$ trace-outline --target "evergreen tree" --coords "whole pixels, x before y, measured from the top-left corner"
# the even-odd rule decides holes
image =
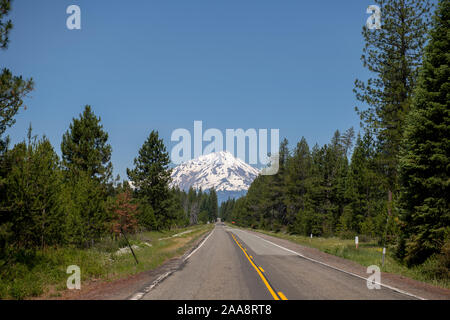
[[[104,186],[97,180],[92,178],[87,172],[80,171],[77,177],[69,180],[65,178],[64,189],[64,197],[63,206],[67,216],[66,221],[66,236],[67,240],[71,245],[88,247],[93,245],[95,241],[99,239],[110,231],[111,215],[107,207],[107,197]]]
[[[305,197],[308,190],[308,180],[310,176],[311,166],[311,154],[306,140],[303,136],[301,140],[297,145],[292,156],[287,163],[286,184],[286,198],[285,202],[288,216],[287,222],[291,227],[291,231],[302,233],[301,231],[292,227],[297,215],[300,210],[305,210]]]
[[[179,189],[175,188],[171,190],[172,195],[171,200],[172,198],[172,204],[171,209],[173,212],[174,219],[173,222],[176,227],[184,227],[189,225],[189,220],[188,216],[185,211],[183,206],[185,197],[185,192],[181,192]],[[183,196],[180,195],[183,194]]]
[[[311,155],[312,161],[311,177],[309,183],[309,189],[306,200],[305,210],[303,212],[304,219],[308,222],[307,234],[313,233],[311,234],[319,236],[324,234],[324,230],[323,226],[326,219],[327,210],[325,196],[326,195],[325,188],[325,166],[324,162],[326,150],[326,146],[320,148],[317,143],[312,149]]]
[[[229,198],[228,200],[223,202],[220,207],[220,217],[222,221],[225,221],[230,222],[231,220],[232,213],[235,203],[236,200],[233,198]]]
[[[150,204],[144,201],[140,201],[139,204],[138,224],[145,230],[157,230],[158,228],[158,223],[153,209]]]
[[[352,149],[355,136],[355,132],[353,127],[347,129],[343,135],[341,137],[341,144],[344,150],[344,154],[347,158],[348,157],[351,150]]]
[[[3,136],[7,128],[11,126],[15,123],[14,117],[23,105],[23,99],[34,89],[34,83],[32,79],[25,80],[20,76],[16,76],[12,75],[11,71],[5,68],[0,72],[0,153],[2,153],[6,146],[6,142]],[[0,0],[0,49],[7,49],[9,41],[9,33],[13,26],[11,20],[5,20],[5,18],[11,9],[11,0]]]
[[[63,136],[61,147],[63,164],[67,172],[72,176],[76,176],[83,172],[102,183],[106,183],[110,180],[112,173],[111,155],[112,151],[111,146],[107,143],[108,135],[103,129],[103,127],[100,123],[101,119],[96,117],[88,104],[78,119],[74,118],[69,129]]]
[[[6,153],[9,141],[9,137],[5,137],[4,135],[8,127],[11,127],[15,122],[14,118],[21,107],[26,108],[23,104],[23,99],[34,89],[34,83],[32,79],[25,80],[20,76],[14,76],[9,69],[4,68],[0,73],[0,251],[5,247],[8,240],[12,237],[10,217],[10,213],[6,208],[6,200],[8,192],[6,188],[6,177],[11,169],[7,164]],[[11,0],[0,0],[0,49],[7,49],[9,41],[9,33],[13,26],[12,21],[5,19],[11,9]]]
[[[209,204],[210,202],[208,219],[210,222],[214,222],[217,220],[218,216],[218,200],[216,191],[213,189],[211,189],[209,193]]]
[[[366,82],[355,80],[355,92],[358,100],[369,107],[365,110],[356,109],[364,123],[365,129],[373,133],[378,143],[379,153],[379,164],[380,173],[386,177],[387,185],[388,201],[391,203],[392,193],[396,191],[397,181],[397,161],[404,125],[405,117],[410,109],[413,90],[416,84],[418,69],[421,63],[429,19],[429,14],[431,6],[427,0],[375,0],[375,4],[380,6],[382,14],[382,24],[380,30],[370,30],[364,25],[362,33],[365,41],[365,45],[361,59],[364,66],[375,76]]]
[[[384,194],[383,183],[374,168],[374,161],[373,159],[375,152],[371,136],[369,132],[365,132],[363,137],[358,136],[357,140],[346,179],[345,198],[346,205],[340,220],[340,230],[342,235],[351,236],[362,233],[371,237],[382,236],[374,224],[377,219],[377,215],[381,215],[385,218],[386,210],[383,209],[384,201]]]
[[[285,186],[286,167],[290,157],[288,146],[288,141],[285,137],[280,144],[279,153],[279,169],[277,174],[271,176],[267,176],[267,180],[269,180],[270,188],[268,193],[269,217],[270,224],[273,224],[275,229],[279,229],[283,225],[287,225],[287,218]]]
[[[201,208],[201,204],[198,200],[197,197],[197,193],[193,187],[191,186],[189,189],[186,199],[187,205],[186,203],[187,212],[191,226],[193,224],[197,224],[199,220],[198,218],[198,214],[200,213]]]
[[[346,156],[346,147],[342,143],[342,138],[340,132],[336,131],[330,144],[324,146],[322,153],[322,165],[323,182],[322,189],[324,193],[324,201],[323,205],[324,213],[324,217],[323,226],[325,234],[333,234],[337,227],[341,214],[342,214],[344,202],[345,178],[347,174],[348,164]]]
[[[58,157],[47,138],[38,139],[31,136],[31,126],[28,135],[28,140],[18,144],[6,154],[9,171],[5,179],[5,186],[7,190],[6,197],[2,203],[3,212],[0,223],[8,223],[12,242],[21,248],[33,248],[38,246],[42,247],[53,244],[61,243],[63,239],[64,216],[60,205],[61,201],[61,185],[62,181]]]
[[[432,254],[439,253],[444,245],[450,238],[449,178],[450,174],[450,113],[449,109],[450,75],[450,0],[441,0],[433,21],[433,28],[430,33],[430,40],[426,48],[423,66],[421,71],[412,111],[409,115],[403,141],[403,148],[400,160],[400,173],[402,188],[400,204],[402,211],[402,219],[404,223],[404,231],[408,241],[406,248],[406,259],[409,264],[415,264],[423,262]]]
[[[0,3],[0,48],[3,49],[7,48],[7,47],[9,40],[8,35],[13,26],[11,20],[3,21],[4,17],[8,14],[11,9],[11,0],[1,0]]]
[[[78,119],[74,118],[68,130],[63,136],[61,146],[63,167],[65,175],[65,181],[64,192],[67,198],[64,204],[67,215],[66,233],[69,244],[90,246],[110,230],[110,225],[111,216],[107,208],[107,200],[112,173],[111,154],[111,147],[107,142],[108,136],[100,123],[101,119],[96,117],[88,104]]]
[[[173,204],[173,195],[170,191],[169,187],[171,170],[168,167],[170,160],[168,153],[162,139],[159,139],[158,132],[152,131],[147,139],[139,151],[138,157],[134,159],[134,169],[127,169],[127,174],[136,189],[136,193],[137,197],[151,206],[154,212],[157,221],[158,229],[170,227],[174,219],[174,213],[171,207]]]
[[[232,219],[242,224],[252,227],[257,227],[261,229],[269,229],[272,225],[274,216],[273,212],[272,191],[271,189],[273,181],[273,176],[263,176],[259,175],[251,184],[245,198],[245,202],[236,200],[232,213]],[[240,216],[244,216],[244,210],[246,215],[247,209],[252,215],[246,222]]]

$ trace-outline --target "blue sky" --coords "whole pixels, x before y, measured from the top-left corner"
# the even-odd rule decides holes
[[[9,50],[0,52],[0,67],[8,67],[16,74],[34,78],[36,86],[30,98],[26,100],[27,110],[21,110],[15,125],[7,131],[14,143],[23,140],[30,121],[36,135],[47,135],[59,154],[61,139],[73,117],[78,117],[85,104],[90,104],[108,133],[113,150],[112,159],[115,171],[124,179],[126,167],[131,167],[138,150],[152,129],[158,130],[165,141],[169,151],[175,144],[170,141],[171,132],[177,128],[193,129],[193,120],[202,120],[205,128],[245,128],[279,128],[280,136],[288,139],[292,148],[303,135],[311,145],[328,143],[336,129],[343,131],[352,126],[359,130],[359,119],[353,108],[357,103],[352,91],[355,77],[366,79],[368,74],[360,61],[363,44],[361,30],[367,19],[366,8],[373,2],[362,0],[330,1],[272,0],[148,0],[120,1],[82,0],[15,0],[10,16],[14,23]],[[72,4],[80,5],[82,15],[82,30],[66,29],[66,8]]]

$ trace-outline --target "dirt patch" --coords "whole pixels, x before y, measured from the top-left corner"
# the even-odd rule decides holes
[[[189,243],[194,237],[193,235],[192,237],[178,238],[174,239],[172,244],[162,250],[162,252],[175,251],[178,249],[183,247]]]
[[[189,230],[182,232],[169,237],[157,239],[160,240],[165,240],[170,239],[176,237],[178,237],[182,235],[196,231],[197,230]]]

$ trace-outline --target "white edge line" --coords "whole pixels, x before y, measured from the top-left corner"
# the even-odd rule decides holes
[[[172,271],[170,271],[165,273],[159,277],[148,287],[143,290],[143,291],[136,294],[132,296],[129,300],[138,300],[142,299],[143,296],[149,292],[159,283],[171,274],[172,274]]]
[[[249,234],[261,239],[262,240],[275,246],[285,250],[299,256],[303,258],[311,261],[328,267],[336,270],[353,276],[364,280],[367,281],[367,279],[361,276],[348,271],[343,270],[312,258],[304,256],[304,255],[276,244],[263,238],[240,229],[235,229]],[[426,300],[425,298],[418,296],[402,290],[385,284],[379,283],[374,281],[373,283],[374,283],[392,290],[402,294],[410,296],[420,300]]]
[[[203,241],[200,245],[187,256],[182,260],[185,261],[191,257],[196,251],[200,249],[213,233],[215,229],[215,227],[211,232]]]
[[[151,285],[146,288],[141,292],[139,292],[132,296],[129,300],[141,300],[145,294],[149,293],[153,288],[166,278],[173,273],[173,271],[169,271],[160,276],[154,281],[153,281]],[[213,233],[215,229],[215,227],[211,232],[197,248],[193,251],[186,257],[183,259],[183,263],[184,262],[194,254],[208,239]]]

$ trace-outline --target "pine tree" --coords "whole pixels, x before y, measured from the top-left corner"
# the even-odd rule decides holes
[[[353,127],[352,127],[348,129],[347,129],[343,135],[341,136],[341,140],[340,142],[344,150],[344,154],[347,158],[348,157],[351,150],[352,149],[355,136],[355,132]]]
[[[364,137],[358,136],[355,148],[352,157],[346,180],[345,198],[347,203],[344,209],[343,215],[341,217],[341,232],[348,234],[360,234],[363,228],[363,224],[370,218],[381,213],[377,211],[376,201],[383,198],[383,192],[381,197],[378,189],[380,185],[379,178],[372,168],[373,165],[371,159],[373,151],[369,132],[366,132]],[[364,229],[366,235],[375,236],[375,229],[369,230],[366,225]]]
[[[93,245],[95,241],[99,239],[110,231],[111,216],[107,206],[107,197],[104,186],[97,180],[92,178],[87,172],[80,171],[77,177],[69,180],[65,178],[64,189],[64,211],[67,215],[66,224],[66,236],[67,240],[71,245],[88,247]]]
[[[63,136],[61,146],[63,167],[65,175],[65,184],[64,192],[67,198],[64,204],[67,215],[66,232],[69,243],[79,246],[90,246],[98,239],[108,232],[111,216],[107,208],[108,186],[111,182],[112,171],[111,156],[111,147],[107,142],[108,136],[100,123],[101,119],[96,117],[91,108],[88,104],[78,119],[74,118],[68,130]]]
[[[5,21],[3,21],[4,16],[8,15],[8,14],[11,9],[11,0],[1,0],[0,3],[0,48],[3,49],[7,48],[7,47],[9,40],[8,35],[13,26],[11,20]]]
[[[280,144],[279,153],[279,169],[276,175],[268,176],[268,178],[270,185],[269,199],[270,203],[270,210],[269,214],[271,223],[276,230],[287,224],[286,194],[285,191],[285,180],[287,165],[290,157],[290,153],[288,147],[288,141],[285,137]]]
[[[310,178],[308,186],[308,193],[307,193],[305,209],[303,212],[305,218],[309,225],[307,233],[312,233],[319,236],[324,234],[324,230],[323,225],[327,218],[327,209],[325,196],[326,194],[325,187],[326,183],[325,176],[325,160],[326,146],[320,148],[317,143],[312,149],[311,154],[312,162]]]
[[[3,135],[8,127],[12,126],[15,122],[14,117],[23,105],[23,99],[34,89],[34,83],[32,79],[25,80],[20,76],[13,76],[10,70],[4,68],[0,74],[0,153],[4,151],[6,144]],[[11,9],[11,0],[0,0],[0,49],[7,49],[9,41],[9,33],[13,26],[11,20],[4,20]]]
[[[365,45],[361,59],[364,66],[375,76],[366,82],[355,80],[355,92],[358,100],[369,107],[365,110],[356,109],[364,123],[365,129],[373,133],[378,143],[379,153],[379,166],[381,174],[387,178],[387,184],[386,188],[390,200],[396,191],[397,181],[397,159],[404,127],[405,117],[409,111],[412,99],[413,90],[416,84],[418,69],[421,63],[424,45],[426,41],[426,34],[429,23],[429,14],[431,6],[427,0],[374,0],[375,4],[380,5],[382,17],[381,30],[370,30],[364,25],[362,33],[365,41]]]
[[[139,151],[138,157],[134,159],[135,168],[131,169],[127,169],[127,174],[136,189],[136,193],[137,197],[151,206],[154,212],[158,224],[158,228],[166,228],[170,227],[174,219],[174,213],[171,209],[173,195],[170,191],[169,187],[171,170],[168,167],[170,160],[168,153],[162,139],[159,139],[158,132],[152,131],[147,139]]]
[[[153,208],[147,203],[144,201],[140,201],[139,203],[139,207],[138,222],[139,226],[146,230],[150,231],[151,230],[157,230],[158,228],[158,222],[157,222]]]
[[[234,220],[236,220],[235,214],[245,210],[247,210],[252,213],[252,217],[251,221],[246,221],[246,225],[253,227],[257,226],[262,229],[268,229],[270,225],[272,227],[273,215],[272,190],[271,189],[273,181],[273,176],[262,176],[260,175],[253,181],[248,190],[245,203],[236,201],[232,214]],[[244,209],[244,203],[246,207]]]
[[[10,205],[8,198],[8,191],[6,187],[8,183],[7,177],[11,172],[10,162],[7,158],[7,150],[9,142],[9,137],[4,137],[5,131],[15,123],[15,117],[21,107],[25,108],[23,99],[34,89],[34,84],[33,79],[24,80],[21,76],[14,76],[9,69],[4,68],[0,73],[0,255],[7,244],[13,237],[17,240],[17,233],[14,237],[13,231],[14,226],[12,223],[11,210],[6,208]],[[7,49],[9,41],[9,33],[13,26],[12,21],[5,19],[11,9],[11,0],[0,0],[0,49]]]
[[[214,222],[217,220],[218,214],[218,198],[215,189],[210,189],[209,196],[210,209],[209,210],[208,219],[210,222]]]
[[[199,223],[198,222],[198,215],[201,209],[201,204],[199,200],[197,198],[197,193],[193,187],[191,186],[188,191],[188,193],[186,197],[186,206],[189,219],[191,225]]]
[[[232,212],[236,201],[234,198],[230,198],[226,201],[221,203],[220,210],[220,217],[222,221],[232,222],[231,221]]]
[[[173,222],[172,224],[176,227],[184,227],[189,225],[189,220],[188,216],[185,211],[183,206],[184,200],[184,195],[182,198],[180,194],[181,193],[185,194],[185,193],[176,188],[172,188],[171,191],[172,195],[171,200],[172,202],[171,209],[173,213]]]
[[[22,248],[32,248],[61,243],[63,239],[64,216],[60,205],[61,201],[61,186],[62,180],[58,157],[47,138],[38,139],[31,136],[31,126],[28,135],[28,140],[18,144],[6,154],[9,171],[5,180],[5,186],[8,191],[4,200],[2,220],[10,223],[11,239],[13,243]]]
[[[342,144],[343,139],[339,131],[337,130],[332,138],[331,143],[324,147],[323,152],[323,178],[324,182],[323,187],[325,201],[324,206],[325,211],[324,230],[324,234],[333,234],[336,229],[343,210],[344,200],[345,178],[347,174],[348,162],[346,157],[347,147]],[[347,141],[347,143],[351,143],[353,141]]]
[[[21,107],[25,108],[23,99],[34,89],[34,83],[32,79],[25,80],[20,76],[14,76],[11,71],[5,68],[0,73],[0,251],[5,247],[8,240],[12,237],[11,226],[9,219],[9,211],[5,209],[7,196],[6,181],[6,177],[11,169],[7,164],[6,153],[9,142],[9,137],[4,135],[7,129],[15,123],[15,117]],[[13,26],[11,20],[5,20],[11,8],[11,0],[0,0],[0,49],[7,49],[9,41],[9,33]]]
[[[291,230],[297,232],[302,233],[301,231],[294,228],[292,226],[293,225],[299,210],[305,210],[305,196],[307,192],[308,179],[309,179],[311,167],[311,154],[306,140],[303,136],[301,140],[297,145],[292,156],[287,163],[287,171],[285,179],[286,189],[286,197],[285,202],[288,216],[287,221],[288,225],[291,225]]]
[[[112,151],[111,146],[107,143],[108,135],[103,129],[103,127],[100,123],[101,119],[96,117],[88,104],[78,119],[74,118],[68,130],[63,136],[61,147],[63,163],[67,173],[71,176],[76,176],[83,172],[88,174],[89,176],[103,184],[107,183],[111,178],[112,172],[111,155]]]
[[[399,165],[402,188],[400,203],[405,234],[408,240],[406,248],[406,259],[409,264],[421,263],[434,253],[439,253],[444,245],[450,238],[449,178],[450,174],[450,113],[449,109],[450,75],[450,0],[441,0],[433,21],[433,28],[430,33],[430,40],[427,46],[412,110],[408,117],[404,136],[402,152]]]

